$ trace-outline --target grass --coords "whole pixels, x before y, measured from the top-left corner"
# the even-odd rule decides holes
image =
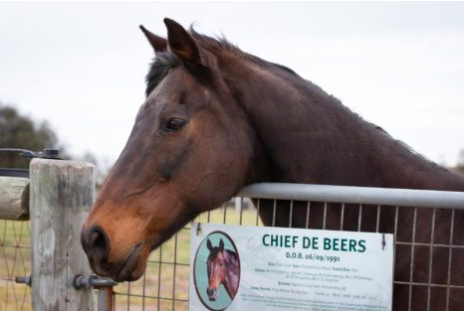
[[[130,310],[134,311],[143,310],[167,311],[172,310],[188,310],[188,299],[190,248],[190,224],[180,231],[173,237],[150,255],[146,273],[140,280],[130,283],[122,283],[114,288],[116,310]],[[17,222],[0,220],[0,311],[31,311],[31,292],[28,286],[14,283],[11,279],[16,276],[29,275],[31,265],[30,258],[29,222]],[[254,209],[247,209],[240,213],[231,208],[223,208],[211,212],[202,214],[194,221],[205,223],[219,223],[252,225],[261,224]]]

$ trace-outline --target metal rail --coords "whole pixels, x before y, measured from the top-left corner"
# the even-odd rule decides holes
[[[19,153],[20,156],[30,159],[36,158],[53,159],[58,159],[56,160],[62,159],[60,155],[60,150],[56,149],[47,148],[42,151],[38,152],[20,148],[0,148],[0,152],[6,152]]]
[[[258,183],[243,188],[238,195],[243,197],[267,199],[276,199],[302,201],[314,201],[340,203],[366,204],[379,205],[420,207],[431,208],[464,209],[464,192],[423,190],[396,189],[341,186],[317,185],[282,183]]]
[[[0,148],[0,153],[18,153],[20,156],[30,160],[34,158],[53,159],[60,160],[64,159],[60,155],[60,151],[57,149],[51,149],[49,148],[39,152],[29,150],[20,148]],[[10,177],[29,178],[29,169],[9,168],[0,168],[0,176]]]

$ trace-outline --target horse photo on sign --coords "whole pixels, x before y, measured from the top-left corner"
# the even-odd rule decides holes
[[[236,295],[239,288],[240,280],[240,260],[238,250],[230,236],[220,231],[216,231],[209,234],[200,244],[195,255],[193,267],[193,275],[195,290],[202,304],[210,310],[224,310],[231,304]]]

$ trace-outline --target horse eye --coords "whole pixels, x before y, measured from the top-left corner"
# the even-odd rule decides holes
[[[185,120],[178,118],[173,118],[168,121],[166,126],[167,130],[172,131],[178,131],[184,127],[185,125]]]

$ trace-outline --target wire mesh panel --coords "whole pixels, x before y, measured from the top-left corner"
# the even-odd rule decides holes
[[[190,224],[181,230],[173,237],[150,255],[145,275],[140,280],[130,283],[123,283],[114,288],[114,310],[154,310],[158,311],[179,310],[179,311],[188,310],[188,299],[190,259]],[[247,207],[239,208],[232,202],[224,205],[216,210],[202,214],[194,222],[223,224],[252,225],[260,223],[255,208],[242,199],[238,199],[239,205]]]
[[[116,310],[187,310],[188,288],[189,248],[189,231],[186,227],[161,247],[150,255],[145,275],[139,281],[131,283],[124,283],[114,288],[115,296],[115,303],[114,305]]]
[[[315,202],[299,194],[295,200],[288,199],[288,195],[281,196],[282,199],[270,199],[268,193],[261,198],[255,193],[247,196],[254,197],[253,204],[247,199],[240,198],[213,211],[201,215],[194,221],[204,223],[217,223],[256,226],[266,225],[271,226],[328,230],[373,232],[394,234],[395,240],[394,310],[463,311],[462,299],[464,293],[464,193],[457,198],[449,193],[438,194],[426,192],[391,191],[377,196],[362,191],[346,196],[345,188],[331,189],[336,200],[330,201],[330,193],[324,201],[318,193]],[[142,279],[134,283],[124,283],[115,288],[115,310],[188,310],[188,292],[190,249],[190,226],[187,226],[150,256],[146,274]],[[413,205],[416,196],[425,198],[417,201],[427,208],[421,208]],[[436,202],[443,202],[443,206],[438,205],[432,208]],[[347,201],[343,203],[343,197],[349,197]],[[398,202],[406,202],[402,207]],[[275,197],[280,198],[278,192]]]
[[[30,275],[31,260],[30,243],[30,237],[29,222],[23,221],[0,220],[0,311],[23,311],[32,310],[31,299],[31,292],[29,287],[24,284],[19,284],[15,283],[15,276],[26,276]]]

